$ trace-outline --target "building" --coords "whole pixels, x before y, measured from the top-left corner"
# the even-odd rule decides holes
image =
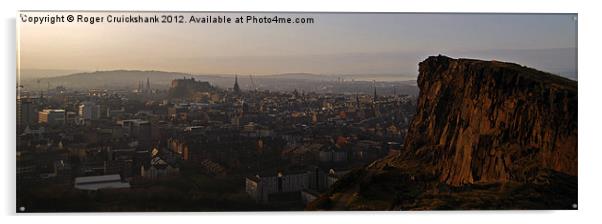
[[[141,166],[140,170],[141,176],[147,178],[152,179],[156,179],[160,177],[174,176],[179,174],[179,168],[174,164],[168,162],[159,156],[159,151],[156,147],[151,152],[152,156],[149,167],[145,169],[145,166]]]
[[[25,127],[30,126],[38,122],[38,114],[37,107],[35,104],[34,100],[30,98],[19,98],[21,99],[17,99],[17,123],[18,131],[22,131]]]
[[[270,196],[281,193],[300,192],[304,189],[309,188],[309,176],[308,172],[302,171],[300,172],[290,172],[286,174],[280,172],[275,175],[259,175],[248,177],[246,179],[246,192],[258,202],[268,202],[270,197]]]
[[[78,116],[76,112],[68,111],[67,113],[66,111],[65,122],[65,123],[70,125],[73,124],[77,124],[78,120]]]
[[[138,119],[131,119],[127,120],[122,120],[117,122],[117,124],[121,125],[123,129],[128,136],[136,138],[141,146],[142,147],[146,147],[150,146],[152,135],[152,131],[150,122]]]
[[[84,102],[80,104],[78,113],[81,119],[85,121],[87,121],[96,120],[100,118],[100,106],[92,102]]]
[[[119,109],[115,109],[107,108],[106,111],[106,115],[104,116],[111,118],[121,115],[125,113],[125,109],[126,108],[122,107]]]
[[[188,98],[192,97],[195,93],[202,92],[210,92],[216,89],[207,82],[201,81],[197,81],[193,78],[190,79],[184,78],[182,79],[178,79],[172,80],[170,88],[168,92],[170,98]]]
[[[253,122],[249,122],[249,123],[243,126],[241,132],[240,130],[240,135],[242,136],[255,138],[264,137],[269,137],[273,136],[273,130],[272,130],[267,127],[260,125],[256,124]]]
[[[175,105],[168,108],[167,113],[169,118],[176,121],[187,121],[188,119],[188,113],[190,109],[190,105],[188,104],[177,104],[179,105]]]
[[[173,166],[169,164],[162,160],[158,161],[155,161],[151,162],[150,168],[146,169],[143,165],[141,168],[141,176],[147,178],[152,179],[156,179],[160,177],[174,176],[179,174],[179,168]]]
[[[208,173],[212,174],[216,176],[226,176],[226,169],[221,165],[217,163],[207,159],[204,159],[200,164],[203,169]]]
[[[333,148],[328,148],[320,150],[318,154],[319,158],[319,161],[325,163],[343,163],[348,161],[348,153],[346,150],[338,148],[332,147]]]
[[[187,143],[183,140],[182,139],[170,138],[167,142],[167,146],[170,151],[177,154],[181,155],[182,159],[184,160],[188,160],[190,159],[189,152],[189,148]]]
[[[91,176],[83,177],[79,177],[75,178],[74,188],[82,190],[89,190],[93,191],[101,189],[114,188],[130,188],[130,184],[127,182],[121,180],[121,177],[118,173],[113,175]]]
[[[45,109],[42,111],[38,112],[38,122],[43,124],[54,125],[63,125],[65,122],[65,110],[61,109]]]

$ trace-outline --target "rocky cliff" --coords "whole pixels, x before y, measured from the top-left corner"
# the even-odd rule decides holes
[[[391,209],[414,210],[449,209],[576,209],[577,190],[577,82],[512,63],[466,59],[454,59],[443,56],[432,56],[419,64],[418,85],[420,89],[417,105],[417,112],[408,131],[402,154],[377,161],[366,167],[355,171],[340,181],[327,193],[310,205],[307,209],[358,210],[386,210]]]
[[[406,159],[414,159],[430,165],[441,181],[456,186],[468,183],[515,180],[520,181],[529,181],[540,169],[549,169],[572,175],[577,175],[577,82],[515,64],[492,61],[484,61],[465,59],[454,59],[443,56],[430,57],[419,64],[419,72],[418,83],[420,90],[417,113],[412,122],[405,144]]]

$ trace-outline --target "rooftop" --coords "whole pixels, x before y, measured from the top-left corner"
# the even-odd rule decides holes
[[[126,182],[121,182],[121,177],[117,173],[113,175],[93,176],[83,177],[79,177],[75,178],[75,188],[82,190],[96,190],[110,188],[129,188],[130,184]]]

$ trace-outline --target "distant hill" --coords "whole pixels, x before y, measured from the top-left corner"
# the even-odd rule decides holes
[[[198,79],[213,79],[220,78],[217,76],[202,76],[176,72],[152,71],[126,70],[116,70],[114,71],[104,71],[77,73],[64,76],[36,79],[38,80],[23,80],[22,84],[27,88],[35,89],[40,88],[46,89],[49,83],[51,87],[64,86],[68,88],[79,89],[101,88],[105,88],[109,87],[114,88],[136,88],[141,81],[146,86],[146,80],[149,79],[151,83],[151,88],[167,89],[172,79],[187,77],[194,77]]]
[[[238,75],[238,80],[240,87],[243,91],[256,89],[282,91],[290,91],[294,90],[320,92],[342,92],[363,93],[372,92],[372,79],[382,79],[387,81],[388,85],[378,85],[377,90],[382,93],[392,93],[396,91],[400,94],[417,94],[417,88],[414,81],[405,76],[385,75],[346,75],[326,75],[306,73],[284,73],[286,74],[262,75],[254,75],[252,79],[249,75]],[[26,90],[34,91],[61,86],[71,89],[82,90],[95,88],[126,89],[136,89],[141,82],[145,87],[147,78],[153,89],[168,89],[172,80],[185,77],[208,82],[212,85],[225,89],[232,88],[234,83],[234,75],[199,75],[176,72],[130,70],[115,70],[109,71],[83,72],[62,76],[34,79],[22,79],[20,84],[24,86]],[[340,77],[346,82],[334,85]]]
[[[28,80],[32,80],[44,78],[49,78],[53,77],[64,76],[68,74],[81,73],[86,71],[81,70],[57,69],[20,69],[20,77],[23,81]]]

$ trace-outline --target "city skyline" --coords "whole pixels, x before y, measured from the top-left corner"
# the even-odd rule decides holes
[[[20,12],[18,28],[16,122],[16,208],[18,213],[63,212],[329,211],[438,210],[578,210],[578,106],[576,14],[500,14],[274,13],[78,12]],[[252,23],[220,24],[216,22],[246,19]],[[255,23],[272,19],[276,24]],[[111,23],[114,18],[131,22]],[[181,21],[161,23],[160,19]],[[303,25],[297,21],[314,21]]]

